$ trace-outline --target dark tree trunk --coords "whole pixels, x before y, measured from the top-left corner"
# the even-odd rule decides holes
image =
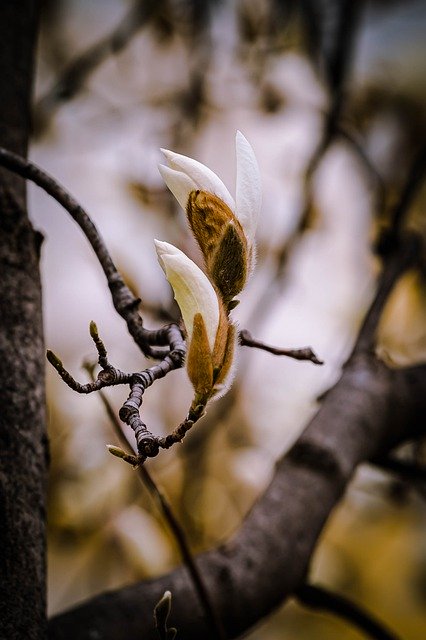
[[[34,231],[27,217],[25,184],[22,178],[0,169],[0,404],[1,408],[0,421],[0,638],[37,640],[46,637],[45,595],[45,492],[47,461],[47,443],[45,427],[44,361],[41,307],[41,292],[38,263],[41,236]],[[0,145],[26,156],[30,126],[29,121],[38,3],[34,0],[1,0],[0,5]]]

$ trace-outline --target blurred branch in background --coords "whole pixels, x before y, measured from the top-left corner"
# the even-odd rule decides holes
[[[36,136],[41,135],[55,111],[63,102],[71,100],[80,90],[89,76],[103,63],[108,56],[118,54],[139,31],[163,6],[163,0],[134,0],[129,10],[119,24],[109,33],[70,62],[62,72],[60,77],[39,100],[34,109],[34,132]]]
[[[348,599],[319,586],[307,584],[298,589],[294,595],[299,602],[306,607],[339,616],[350,624],[355,626],[362,632],[374,640],[397,640],[397,636],[389,630],[381,623],[364,610]]]
[[[179,32],[191,53],[191,68],[188,88],[180,92],[175,96],[169,96],[169,100],[175,101],[183,116],[195,127],[201,116],[201,109],[206,99],[205,90],[205,78],[209,63],[211,51],[210,46],[210,38],[207,28],[213,7],[219,0],[191,0],[184,3],[175,3],[164,0],[134,0],[126,15],[112,31],[66,64],[65,69],[60,72],[60,76],[37,102],[34,108],[33,121],[34,136],[39,137],[44,133],[56,111],[62,104],[73,99],[82,89],[88,79],[107,58],[120,53],[140,31],[143,27],[150,26],[159,38],[169,39],[175,31]],[[176,141],[180,138],[183,129],[176,127],[175,133]],[[51,15],[47,7],[47,21]]]
[[[324,120],[322,137],[308,165],[305,176],[308,207],[310,207],[310,183],[313,175],[329,147],[338,134],[345,102],[347,87],[354,51],[354,47],[359,18],[363,8],[364,2],[353,2],[346,0],[339,2],[332,0],[323,0],[319,4],[309,0],[304,3],[306,17],[311,26],[308,32],[314,40],[314,53],[319,54],[320,64],[320,71],[328,89],[330,102]],[[352,144],[353,138],[348,136],[347,140]],[[318,31],[317,35],[313,36],[315,27]],[[354,149],[358,152],[358,145],[353,145]],[[365,158],[364,153],[360,153],[361,159]]]

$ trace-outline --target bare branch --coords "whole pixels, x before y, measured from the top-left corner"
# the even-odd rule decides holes
[[[267,345],[259,341],[255,340],[247,330],[241,330],[239,333],[239,341],[241,346],[246,346],[260,349],[279,356],[282,355],[298,360],[310,361],[315,364],[320,365],[325,363],[319,359],[311,347],[307,347],[298,349],[289,349],[279,348]]]
[[[358,628],[374,640],[398,640],[397,636],[358,605],[352,601],[323,587],[307,584],[298,589],[294,594],[296,598],[302,605],[336,615]]]

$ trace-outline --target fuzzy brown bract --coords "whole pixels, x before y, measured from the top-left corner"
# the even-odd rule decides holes
[[[226,306],[242,289],[246,282],[249,270],[248,265],[249,255],[246,237],[239,221],[225,202],[213,194],[205,191],[195,190],[189,194],[187,209],[187,215],[190,226],[203,254],[207,273],[219,291]]]

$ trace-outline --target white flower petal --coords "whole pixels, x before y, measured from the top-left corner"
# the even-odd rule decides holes
[[[235,212],[244,230],[248,240],[249,245],[253,244],[261,205],[261,183],[259,170],[253,149],[241,132],[237,130],[236,139],[237,175],[236,184],[236,208]]]
[[[191,340],[193,329],[193,321],[196,313],[201,313],[206,327],[210,347],[213,351],[219,320],[219,305],[217,295],[212,285],[200,268],[181,251],[171,244],[154,240],[159,261],[165,273],[167,278],[173,289],[175,298],[180,308],[188,335],[188,344]]]
[[[181,172],[164,165],[160,164],[158,165],[159,171],[167,186],[173,194],[183,209],[186,211],[187,204],[189,195],[191,191],[198,189],[198,187],[194,181],[187,175]]]
[[[166,158],[170,168],[181,172],[185,174],[194,181],[198,189],[210,192],[222,199],[234,212],[235,210],[235,203],[227,188],[219,177],[210,169],[203,164],[191,158],[165,149],[161,149]]]

